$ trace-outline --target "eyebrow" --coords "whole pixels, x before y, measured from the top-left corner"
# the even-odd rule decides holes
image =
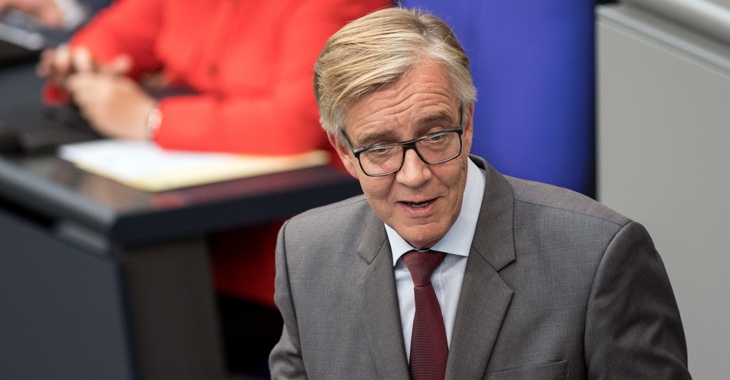
[[[440,112],[425,115],[416,121],[414,124],[421,128],[426,127],[438,122],[444,122],[453,123],[452,116],[449,111],[444,110]],[[383,140],[388,140],[388,137],[394,134],[392,130],[380,133],[377,132],[373,133],[366,133],[360,137],[360,146],[365,147],[372,146],[372,141]],[[399,141],[394,140],[384,144],[395,143]]]
[[[379,133],[378,132],[372,133],[367,133],[361,136],[360,137],[360,146],[365,147],[372,146],[374,141],[381,140],[388,140],[388,137],[393,135],[393,132],[389,130],[385,132]]]
[[[436,122],[444,122],[453,123],[452,116],[449,111],[443,111],[437,113],[426,115],[417,121],[415,125],[424,126],[428,126]],[[458,120],[455,122],[458,123]]]

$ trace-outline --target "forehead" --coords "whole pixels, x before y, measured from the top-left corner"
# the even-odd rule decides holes
[[[345,131],[353,141],[361,141],[361,137],[376,135],[391,135],[395,138],[405,139],[413,137],[409,135],[420,133],[418,128],[424,128],[432,121],[445,119],[451,121],[458,116],[458,102],[447,70],[444,65],[433,60],[429,60],[418,64],[399,80],[380,89],[364,96],[347,107],[345,114]]]

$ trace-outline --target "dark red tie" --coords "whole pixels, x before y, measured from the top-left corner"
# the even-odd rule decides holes
[[[411,274],[414,284],[414,292],[416,308],[411,341],[410,358],[410,370],[412,380],[443,380],[445,376],[446,365],[448,354],[448,346],[443,319],[439,303],[430,280],[432,273],[444,259],[446,254],[442,252],[432,251],[410,251],[401,257]]]

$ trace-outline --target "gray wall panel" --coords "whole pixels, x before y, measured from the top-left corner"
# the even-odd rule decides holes
[[[647,226],[667,267],[682,315],[688,342],[690,369],[695,379],[725,379],[730,370],[730,276],[726,276],[730,268],[730,69],[730,48],[711,41],[702,41],[702,36],[623,6],[600,7],[598,18],[598,196],[600,201]],[[642,24],[644,28],[636,28],[632,23]]]
[[[670,19],[688,28],[696,30],[706,35],[724,42],[730,43],[730,9],[723,4],[716,2],[705,0],[624,0],[625,3],[634,5],[645,9],[650,12]]]

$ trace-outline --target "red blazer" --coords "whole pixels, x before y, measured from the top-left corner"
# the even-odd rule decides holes
[[[276,0],[262,1],[228,0],[118,0],[73,38],[73,44],[87,46],[98,60],[107,61],[122,53],[130,55],[134,65],[133,76],[139,77],[145,72],[162,71],[168,84],[187,86],[198,91],[200,95],[163,100],[159,106],[164,117],[155,140],[162,148],[268,154],[300,153],[315,148],[328,148],[329,144],[318,123],[318,113],[312,89],[313,65],[327,38],[349,21],[390,4],[389,0]]]
[[[128,54],[133,60],[133,78],[143,78],[145,74],[161,71],[167,84],[185,86],[196,90],[199,94],[165,99],[159,105],[164,118],[154,138],[162,148],[207,151],[222,151],[261,154],[292,154],[319,148],[333,151],[318,121],[318,112],[313,93],[313,64],[328,37],[351,20],[391,4],[389,0],[269,0],[265,1],[231,0],[118,0],[73,37],[72,44],[87,46],[96,59],[103,62],[122,54]],[[273,306],[275,237],[280,223],[219,234],[211,242],[216,283],[220,291]],[[332,161],[340,163],[335,154]]]

